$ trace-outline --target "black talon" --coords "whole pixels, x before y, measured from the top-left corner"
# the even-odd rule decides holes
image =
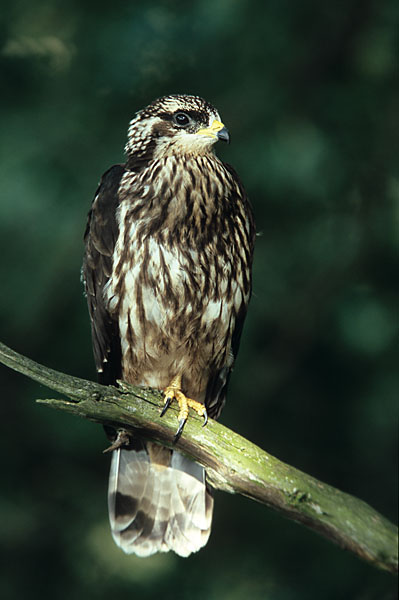
[[[174,438],[174,443],[176,443],[180,437],[182,433],[183,429],[187,419],[186,418],[182,418],[179,422],[179,426]]]
[[[159,416],[163,417],[169,407],[171,403],[172,399],[171,397],[167,397],[165,400],[164,406],[161,412],[161,415]]]
[[[208,415],[206,409],[204,411],[203,417],[204,415],[204,422],[202,426],[205,427],[207,425],[208,421]]]

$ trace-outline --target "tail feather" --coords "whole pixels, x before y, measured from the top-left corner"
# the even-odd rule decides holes
[[[129,454],[125,451],[116,450],[113,454],[110,473],[108,503],[113,535],[117,544],[121,546],[122,538],[124,544],[133,544],[143,533],[151,528],[151,511],[149,501],[153,496],[154,480],[149,474],[149,467],[145,451],[135,452],[137,459],[133,466],[128,459]],[[133,480],[135,495],[130,494]],[[119,476],[123,472],[123,477]]]
[[[131,450],[119,449],[113,452],[110,473],[108,503],[112,534],[115,541],[126,553],[134,553],[140,556],[148,556],[156,552],[165,552],[171,550],[182,556],[187,556],[205,545],[209,537],[212,519],[213,499],[206,485],[204,468],[177,452],[147,443],[141,450]]]

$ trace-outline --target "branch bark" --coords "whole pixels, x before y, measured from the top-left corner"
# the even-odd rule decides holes
[[[397,528],[363,501],[342,492],[278,460],[244,438],[211,419],[206,427],[202,428],[202,419],[193,415],[187,422],[182,436],[174,446],[206,467],[208,480],[214,488],[232,493],[238,493],[260,502],[280,512],[287,517],[303,524],[377,567],[396,573],[398,569],[398,545]],[[66,396],[69,400],[59,399],[36,400],[41,404],[66,411],[99,423],[124,428],[133,434],[172,447],[177,421],[177,410],[172,406],[161,420],[160,413],[162,398],[159,391],[141,388],[121,383],[119,387],[105,386],[51,370],[17,353],[0,343],[0,362],[42,384]]]

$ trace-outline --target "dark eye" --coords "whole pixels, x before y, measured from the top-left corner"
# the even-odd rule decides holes
[[[190,119],[188,115],[184,112],[178,112],[174,114],[174,120],[177,125],[181,127],[185,127],[186,126],[190,123]]]

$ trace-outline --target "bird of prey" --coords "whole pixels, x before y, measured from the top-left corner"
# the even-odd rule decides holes
[[[137,113],[129,125],[125,164],[113,166],[103,175],[90,210],[85,236],[85,254],[82,272],[91,320],[93,349],[100,383],[113,384],[118,380],[163,390],[166,409],[174,399],[180,408],[177,438],[181,433],[190,408],[204,417],[218,417],[224,404],[227,385],[237,352],[251,290],[251,268],[255,231],[251,207],[239,178],[232,167],[220,161],[212,149],[218,140],[229,141],[229,134],[216,109],[201,97],[188,95],[170,95],[156,100]],[[108,495],[109,517],[114,540],[125,552],[143,556],[171,550],[183,557],[202,548],[209,538],[214,501],[203,468],[179,452],[145,440],[128,438],[128,444],[113,450]]]

